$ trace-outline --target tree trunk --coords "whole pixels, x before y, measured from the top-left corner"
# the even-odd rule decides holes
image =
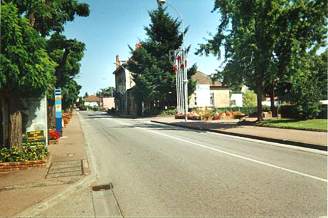
[[[274,97],[275,99],[274,87],[274,83],[272,83],[270,95],[270,108],[272,113],[272,117],[277,117],[277,107],[276,109],[275,104]]]
[[[257,117],[258,121],[262,121],[263,120],[262,111],[263,110],[262,103],[262,99],[263,91],[259,90],[261,88],[257,88]]]
[[[53,102],[51,101],[49,101],[48,104],[48,128],[55,129],[56,125],[55,110],[55,106]]]
[[[29,16],[29,22],[32,27],[36,26],[35,25],[35,21],[36,21],[35,17],[35,13],[33,9],[29,14],[28,18]]]
[[[256,86],[257,102],[257,117],[258,121],[262,121],[263,120],[262,111],[263,109],[262,104],[263,90],[264,92],[263,83],[263,78],[261,73],[259,73],[258,76],[258,78],[256,82]]]
[[[19,99],[16,98],[15,100],[9,99],[9,146],[12,147],[17,147],[21,146],[22,142],[22,115],[20,109],[19,111],[18,103]]]

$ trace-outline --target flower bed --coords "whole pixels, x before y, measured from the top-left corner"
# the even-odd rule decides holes
[[[53,129],[49,129],[49,140],[56,140],[60,138],[60,135],[57,131]]]
[[[32,143],[28,142],[21,145],[23,146],[10,148],[3,147],[5,148],[0,148],[0,163],[9,162],[20,162],[29,161],[42,160],[46,158],[48,154],[48,150],[45,146],[44,142],[34,142]]]

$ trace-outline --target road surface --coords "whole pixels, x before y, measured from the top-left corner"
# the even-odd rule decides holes
[[[215,217],[228,216],[237,217],[272,216],[289,217],[293,216],[304,217],[318,217],[327,215],[327,155],[313,152],[302,151],[292,148],[275,146],[269,143],[264,143],[211,133],[174,127],[152,123],[145,119],[134,119],[114,118],[100,112],[80,112],[81,123],[87,142],[90,147],[98,184],[113,184],[112,190],[120,213],[125,217],[152,217],[156,216],[175,217]]]

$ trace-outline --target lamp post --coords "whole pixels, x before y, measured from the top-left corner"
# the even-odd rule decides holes
[[[182,47],[177,50],[169,52],[171,57],[171,54],[174,58],[174,63],[173,63],[176,67],[176,82],[177,102],[177,112],[180,113],[184,113],[185,122],[186,120],[187,122],[188,104],[188,85],[187,70],[186,51],[183,47],[183,41],[181,46]],[[181,21],[182,27],[182,39],[184,40],[185,36],[184,31],[184,24],[181,13],[174,7],[165,0],[157,0],[158,4],[161,6],[165,4],[166,4],[172,8],[177,14]]]

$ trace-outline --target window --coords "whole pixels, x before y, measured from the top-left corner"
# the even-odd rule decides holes
[[[214,106],[214,93],[212,93],[214,92],[210,93],[210,105]]]

